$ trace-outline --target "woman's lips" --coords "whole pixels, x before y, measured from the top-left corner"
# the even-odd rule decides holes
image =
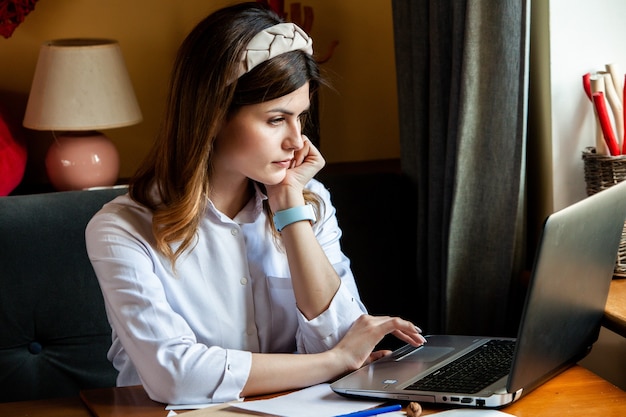
[[[291,159],[287,160],[279,161],[274,162],[274,163],[282,168],[288,169],[290,167],[293,160]]]

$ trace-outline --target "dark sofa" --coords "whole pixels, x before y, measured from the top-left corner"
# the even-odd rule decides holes
[[[89,219],[104,203],[125,190],[110,189],[97,191],[80,191],[0,197],[0,329],[0,402],[76,395],[79,389],[115,385],[116,372],[106,357],[111,333],[105,313],[102,296],[85,249],[84,230]]]
[[[75,396],[80,389],[115,386],[116,372],[105,357],[110,344],[110,332],[99,287],[86,253],[83,230],[91,217],[104,203],[127,190],[121,188],[93,191],[75,191],[0,197],[0,340],[0,402],[69,396]],[[414,236],[414,198],[407,180],[397,172],[352,173],[323,171],[319,177],[331,191],[342,229],[344,250],[351,259],[362,297],[373,314],[396,314],[411,318],[411,304],[404,302],[408,281],[415,276],[414,243],[407,243],[406,236]]]

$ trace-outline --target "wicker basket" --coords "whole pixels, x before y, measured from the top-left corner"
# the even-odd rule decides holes
[[[626,179],[626,155],[622,156],[615,156],[597,155],[595,147],[588,147],[583,150],[582,157],[584,164],[584,173],[587,195],[591,195],[610,187]],[[626,223],[625,223],[618,251],[616,264],[614,274],[622,277],[626,277]]]

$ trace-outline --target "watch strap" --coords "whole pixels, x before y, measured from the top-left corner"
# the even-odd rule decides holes
[[[305,204],[307,205],[294,207],[276,212],[273,217],[276,230],[280,232],[285,227],[293,223],[305,220],[315,223],[316,219],[315,212],[313,208],[310,204]]]

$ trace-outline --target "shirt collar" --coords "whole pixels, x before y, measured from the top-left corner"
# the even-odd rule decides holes
[[[254,223],[264,210],[264,201],[268,199],[268,197],[258,183],[253,182],[255,192],[253,196],[239,213],[231,220],[225,215],[215,208],[215,207],[211,200],[208,201],[208,208],[214,213],[223,221],[227,222],[232,221],[239,224]]]

